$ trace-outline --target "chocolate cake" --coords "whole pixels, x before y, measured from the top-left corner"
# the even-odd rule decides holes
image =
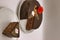
[[[38,1],[35,0],[31,0],[31,1],[27,0],[23,2],[22,6],[21,6],[21,9],[20,9],[20,18],[22,21],[23,19],[27,19],[26,30],[36,29],[39,28],[40,25],[42,20],[42,14],[38,14],[38,13],[35,15],[35,16],[32,16],[32,11],[34,11],[35,4],[37,6],[36,9],[39,7],[40,7],[40,4],[38,3]],[[36,17],[36,15],[38,15],[38,18]],[[32,16],[31,19],[30,16]],[[38,19],[39,18],[39,19]]]
[[[9,37],[17,37],[18,39],[20,31],[19,30],[19,23],[17,22],[11,22],[5,29],[3,32],[3,34]]]

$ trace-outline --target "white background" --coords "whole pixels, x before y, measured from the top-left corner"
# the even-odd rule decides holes
[[[44,7],[43,18],[42,24],[41,24],[40,28],[31,33],[25,34],[27,33],[23,33],[22,30],[20,36],[19,40],[60,40],[60,0],[38,0],[40,4]],[[12,9],[15,14],[14,15],[16,14],[16,9],[18,5],[19,1],[22,1],[20,0],[0,0],[0,6],[3,6],[11,9],[11,11]],[[14,38],[10,38],[6,37],[3,35],[2,34],[2,30],[4,29],[1,29],[2,27],[6,27],[2,25],[5,23],[1,23],[0,28],[0,36],[0,40],[16,40]],[[1,18],[0,20],[2,20],[1,16],[4,16],[5,14],[4,15],[0,15],[0,19]],[[15,16],[14,16],[15,19],[17,17]],[[13,18],[13,17],[12,17],[12,18]]]

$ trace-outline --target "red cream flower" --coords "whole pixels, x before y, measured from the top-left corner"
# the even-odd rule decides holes
[[[38,14],[42,14],[43,10],[43,7],[40,6],[40,8],[39,6],[37,10]]]

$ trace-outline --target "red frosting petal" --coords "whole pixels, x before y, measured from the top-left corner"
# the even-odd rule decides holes
[[[37,11],[39,15],[40,14],[43,12],[43,7],[39,6],[41,7],[38,7]]]

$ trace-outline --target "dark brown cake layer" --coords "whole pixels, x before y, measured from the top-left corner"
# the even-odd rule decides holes
[[[20,19],[27,19],[28,18],[28,14],[29,6],[29,2],[24,1],[24,2],[21,7],[20,14]]]
[[[19,28],[19,23],[17,22],[11,22],[5,29],[3,32],[3,34],[9,37],[19,37],[19,31],[20,33]],[[15,27],[18,31],[18,33],[15,33]]]
[[[31,30],[34,24],[34,17],[31,18],[27,20],[26,30]]]
[[[41,24],[42,20],[42,15],[43,14],[39,15],[39,19],[38,21],[36,17],[35,16],[34,23],[34,24],[32,28],[35,29],[39,28]]]

